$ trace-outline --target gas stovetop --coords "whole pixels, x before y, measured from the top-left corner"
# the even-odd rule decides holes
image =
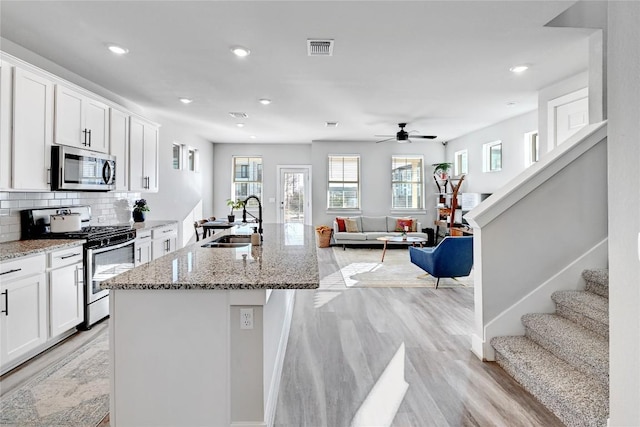
[[[42,238],[82,239],[92,240],[126,233],[133,230],[131,226],[121,225],[123,226],[92,226],[82,227],[79,231],[74,231],[58,233],[44,233],[38,237]]]

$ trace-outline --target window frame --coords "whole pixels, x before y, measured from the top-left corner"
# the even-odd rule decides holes
[[[328,211],[338,211],[342,212],[347,211],[359,211],[361,208],[361,175],[362,167],[361,156],[358,154],[327,154],[327,177],[326,182],[327,186],[326,193],[326,205]],[[343,199],[343,206],[339,207],[331,206],[331,184],[335,184],[337,183],[342,183],[344,189],[344,184],[355,184],[357,194],[355,207],[344,207],[344,196]],[[344,158],[353,158],[357,159],[357,179],[354,181],[344,180]],[[342,170],[343,180],[338,181],[336,180],[331,180],[331,170],[332,158],[342,158],[343,165]]]
[[[233,200],[242,200],[251,195],[257,196],[261,201],[263,200],[264,180],[264,163],[262,155],[232,155],[231,174],[231,185],[230,198]],[[242,166],[247,166],[244,169],[245,173],[240,176],[246,176],[246,180],[244,179],[239,181],[237,180],[236,167],[238,159],[247,159],[247,164]],[[249,176],[251,173],[251,163],[255,162],[255,160],[259,160],[258,166],[256,168],[258,180],[249,180]],[[236,189],[238,184],[247,185],[247,193],[244,197],[239,197]],[[248,202],[247,207],[249,209],[257,208],[258,206],[257,202],[253,199]],[[248,191],[251,185],[255,185],[259,186],[259,194]]]
[[[528,167],[539,161],[540,150],[539,147],[539,132],[536,130],[524,134],[524,161],[525,167]]]
[[[172,169],[175,170],[182,170],[184,165],[183,166],[184,161],[183,156],[184,158],[183,149],[184,145],[177,142],[173,142],[172,145]],[[175,161],[176,163],[175,151],[176,147],[178,150],[177,167],[174,166],[176,166]]]
[[[465,149],[454,152],[454,176],[459,176],[463,174],[468,174],[468,149]],[[465,157],[463,162],[462,157]]]
[[[483,144],[483,172],[498,172],[502,171],[503,167],[503,145],[501,140],[496,140]],[[499,147],[500,160],[500,164],[498,167],[494,167],[492,163],[492,152],[495,147]]]
[[[425,208],[425,178],[424,155],[394,154],[391,157],[391,178],[390,182],[391,186],[391,211],[423,211]],[[394,180],[394,167],[397,159],[399,164],[401,160],[405,160],[405,165],[412,164],[407,160],[419,160],[419,168],[418,181],[410,180]],[[396,194],[394,190],[396,185],[404,186],[409,188],[417,185],[419,187],[416,192],[418,196],[419,206],[414,207],[400,206],[395,206]],[[411,169],[413,173],[413,166]]]

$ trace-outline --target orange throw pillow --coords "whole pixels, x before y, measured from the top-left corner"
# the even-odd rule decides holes
[[[407,231],[412,231],[413,221],[412,219],[398,219],[397,218],[395,231],[401,232],[406,230],[404,228],[405,226],[409,227]]]

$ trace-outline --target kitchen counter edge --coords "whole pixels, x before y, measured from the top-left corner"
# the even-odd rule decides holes
[[[0,243],[0,262],[19,258],[69,247],[81,246],[87,241],[83,239],[34,239],[32,240],[19,240]]]

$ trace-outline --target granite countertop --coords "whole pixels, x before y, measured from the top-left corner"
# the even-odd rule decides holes
[[[17,258],[54,250],[62,249],[68,247],[80,246],[86,241],[83,239],[35,239],[31,240],[23,240],[0,243],[0,261],[4,261]]]
[[[102,283],[102,288],[118,290],[135,289],[210,289],[214,290],[235,289],[314,289],[319,287],[319,277],[316,251],[315,232],[313,226],[303,226],[303,233],[295,234],[287,234],[282,224],[264,224],[264,239],[261,246],[247,246],[236,248],[203,248],[202,244],[228,234],[248,234],[252,232],[251,226],[235,227],[217,234],[213,237],[193,244],[121,274]]]

